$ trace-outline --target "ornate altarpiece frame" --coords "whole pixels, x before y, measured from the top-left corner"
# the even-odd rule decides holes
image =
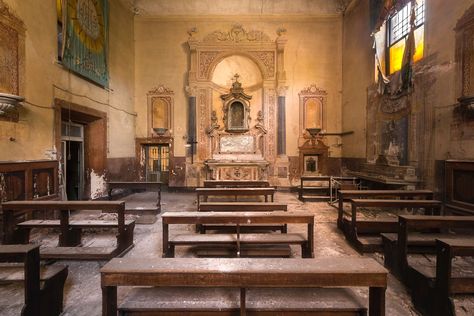
[[[262,31],[244,29],[241,25],[235,25],[229,30],[215,31],[207,35],[201,40],[197,40],[196,36],[197,30],[193,29],[188,32],[190,36],[188,42],[190,50],[190,67],[188,73],[189,84],[187,90],[190,96],[196,97],[196,122],[199,122],[197,128],[197,148],[195,160],[200,165],[212,157],[212,144],[206,132],[207,128],[212,125],[211,119],[212,111],[212,75],[215,68],[224,58],[234,55],[239,55],[247,57],[256,63],[261,72],[263,80],[263,103],[262,108],[264,120],[263,124],[268,131],[265,137],[263,155],[272,167],[276,158],[277,104],[276,104],[278,88],[285,85],[285,73],[283,59],[286,41],[285,30],[281,29],[277,31],[278,36],[275,41]]]
[[[163,85],[159,85],[147,93],[147,133],[148,137],[159,136],[171,136],[173,129],[173,119],[174,97],[174,91],[167,88]],[[155,100],[160,99],[167,107],[167,119],[166,117],[167,125],[167,130],[162,134],[158,135],[158,133],[153,130],[153,105]]]
[[[325,121],[327,105],[327,91],[317,87],[316,84],[313,84],[299,92],[299,126],[302,127],[299,132],[299,146],[303,145],[307,140],[313,137],[308,133],[306,129],[309,128],[319,127],[322,131],[326,126]],[[314,126],[307,126],[308,107],[311,102],[315,102],[320,105],[319,110],[319,122],[315,122]]]

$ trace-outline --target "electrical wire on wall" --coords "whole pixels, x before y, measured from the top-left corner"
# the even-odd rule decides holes
[[[103,102],[93,99],[86,95],[78,94],[70,91],[70,90],[62,88],[53,84],[53,87],[57,89],[77,97],[80,97],[85,98],[95,103],[107,106],[118,111],[120,111],[129,115],[136,117],[138,113],[133,113],[117,107],[110,104],[109,95],[107,98],[107,102]],[[55,109],[51,106],[44,106],[36,104],[26,100],[25,100],[21,102],[38,108],[47,109]]]
[[[107,98],[107,102],[98,101],[89,97],[90,96],[75,93],[67,89],[65,89],[53,84],[53,87],[57,89],[77,97],[80,97],[85,98],[89,100],[98,104],[104,105],[109,107],[118,111],[120,111],[132,116],[137,116],[137,114],[119,108],[110,104],[109,95]]]

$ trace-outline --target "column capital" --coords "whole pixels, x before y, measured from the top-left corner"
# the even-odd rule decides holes
[[[195,85],[189,85],[185,87],[185,90],[188,97],[196,97],[198,89],[199,88]]]
[[[284,96],[282,97],[286,96],[286,93],[288,89],[288,86],[278,86],[276,90],[277,90],[277,94],[279,97]]]

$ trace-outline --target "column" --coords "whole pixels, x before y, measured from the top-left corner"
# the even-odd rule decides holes
[[[277,154],[280,155],[285,155],[286,153],[286,121],[285,104],[285,100],[286,102],[285,96],[278,96],[278,116],[277,121],[278,121],[277,144]]]

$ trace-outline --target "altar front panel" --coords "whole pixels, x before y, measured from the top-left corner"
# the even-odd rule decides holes
[[[268,163],[263,161],[264,162],[246,162],[235,163],[229,162],[227,163],[223,162],[205,163],[208,169],[207,178],[209,180],[267,180],[267,169]]]

